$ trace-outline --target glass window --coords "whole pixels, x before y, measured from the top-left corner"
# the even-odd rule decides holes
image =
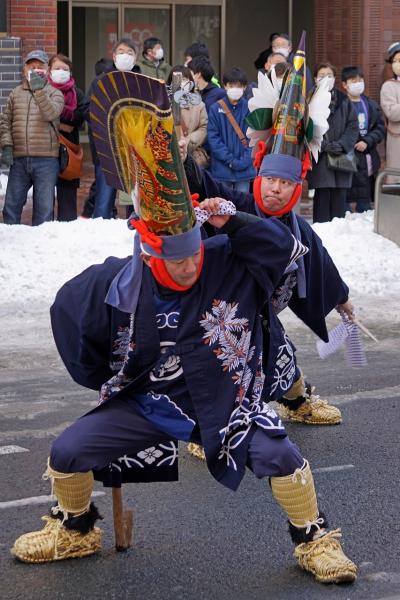
[[[72,10],[72,55],[74,76],[77,82],[78,87],[86,91],[95,76],[94,65],[101,57],[111,58],[112,54],[112,48],[118,37],[118,8],[104,8],[75,6]]]
[[[165,60],[170,63],[171,62],[170,51],[170,10],[167,8],[144,8],[126,7],[124,13],[123,37],[130,37],[138,48],[140,58],[142,54],[144,40],[150,37],[155,37],[161,39],[165,53]]]
[[[220,73],[220,32],[221,28],[220,7],[218,6],[184,5],[176,5],[176,59],[177,63],[183,62],[185,49],[195,41],[199,41],[205,43],[208,47],[212,63],[216,71]]]

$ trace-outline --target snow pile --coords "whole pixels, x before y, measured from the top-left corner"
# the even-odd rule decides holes
[[[2,291],[0,297],[0,315],[11,314],[46,312],[53,301],[57,290],[67,281],[92,264],[101,263],[109,256],[125,257],[132,253],[133,241],[133,232],[129,230],[125,220],[79,219],[69,223],[49,222],[37,227],[22,225],[8,225],[0,224],[0,287]]]
[[[91,264],[102,262],[108,256],[124,257],[132,253],[133,232],[128,229],[125,220],[79,220],[68,223],[50,222],[37,227],[0,225],[0,318],[9,315],[24,317],[46,315],[57,291],[63,283],[79,273]],[[361,314],[377,311],[385,298],[385,318],[399,318],[400,278],[400,249],[397,245],[373,232],[373,211],[362,214],[348,214],[345,219],[335,219],[330,223],[318,224],[314,226],[335,262],[343,278],[350,286],[351,296],[361,308]]]
[[[317,223],[313,225],[315,232],[322,238],[324,245],[332,257],[342,277],[350,288],[351,294],[375,296],[381,298],[389,296],[400,298],[400,248],[393,242],[373,232],[373,210],[361,214],[347,213],[345,220],[336,218],[330,223]]]

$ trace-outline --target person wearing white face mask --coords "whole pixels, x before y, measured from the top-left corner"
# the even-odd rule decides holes
[[[161,39],[154,37],[144,39],[142,58],[139,63],[141,70],[143,74],[149,76],[166,81],[171,70],[171,66],[166,61],[164,57],[164,50]]]
[[[117,70],[126,71],[141,72],[140,68],[136,64],[136,60],[137,54],[136,49],[132,41],[128,38],[123,38],[118,41],[113,50],[113,62]]]
[[[380,95],[380,103],[384,114],[387,120],[386,151],[386,167],[400,169],[400,69],[400,42],[395,42],[389,46],[387,52],[388,56],[386,62],[391,65],[392,71],[392,78],[384,82],[381,88]],[[400,183],[400,178],[391,176],[386,178],[388,183]]]
[[[345,94],[335,87],[336,68],[328,62],[317,65],[314,72],[316,86],[321,85],[322,80],[328,80],[328,87],[331,92],[330,114],[328,120],[329,128],[322,141],[321,152],[318,162],[312,162],[312,170],[308,172],[307,177],[309,189],[315,189],[313,208],[313,222],[329,222],[335,217],[345,217],[348,190],[351,188],[353,173],[332,168],[329,158],[346,154],[353,151],[358,139],[359,131],[357,115],[350,101]]]
[[[288,63],[292,64],[294,55],[292,51],[292,42],[287,33],[281,33],[272,36],[271,47],[271,54],[280,54],[285,58]],[[311,73],[308,67],[306,67],[306,87],[307,93],[310,92],[313,86],[313,81]]]
[[[96,77],[92,82],[86,94],[85,109],[85,117],[89,126],[88,130],[90,147],[95,170],[95,190],[93,195],[94,207],[91,217],[96,218],[110,219],[116,216],[115,199],[116,201],[116,190],[107,183],[99,161],[93,140],[89,112],[89,105],[90,99],[97,85],[98,80],[106,73],[112,71],[130,71],[136,73],[141,73],[141,69],[136,63],[137,52],[135,46],[130,38],[121,38],[114,44],[112,52],[112,58],[113,62],[105,67]]]
[[[64,107],[60,117],[60,122],[59,131],[66,139],[74,144],[79,145],[79,128],[82,124],[84,120],[85,101],[84,94],[76,85],[72,73],[72,64],[69,58],[61,54],[56,54],[51,57],[49,61],[49,73],[48,80],[51,85],[63,93],[64,99]],[[71,221],[77,219],[77,192],[80,182],[79,178],[68,180],[59,177],[57,181],[57,221]]]
[[[219,100],[209,108],[208,143],[210,153],[210,165],[209,170],[214,179],[237,191],[248,192],[251,180],[255,177],[256,172],[253,166],[251,152],[244,133],[247,127],[245,120],[249,112],[247,100],[243,96],[247,83],[247,76],[240,68],[233,68],[224,74],[223,81],[226,97]]]
[[[382,111],[376,102],[364,94],[365,85],[362,71],[356,66],[348,66],[343,68],[341,73],[342,85],[348,96],[358,116],[359,132],[359,137],[354,147],[357,159],[357,166],[358,170],[353,176],[352,185],[349,191],[347,200],[352,211],[363,212],[370,209],[373,196],[375,177],[379,170],[380,164],[380,158],[376,146],[383,140],[385,132],[385,126],[382,116]]]

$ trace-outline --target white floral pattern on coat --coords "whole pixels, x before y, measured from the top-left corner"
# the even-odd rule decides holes
[[[227,425],[220,430],[221,442],[221,448],[218,459],[225,459],[228,466],[237,471],[237,465],[232,452],[244,441],[254,423],[264,429],[285,432],[284,427],[276,412],[266,403],[261,400],[265,376],[262,370],[262,352],[258,355],[256,371],[249,366],[255,351],[255,346],[250,346],[251,334],[248,319],[235,317],[239,307],[239,303],[228,303],[223,300],[214,299],[212,311],[204,314],[200,324],[205,330],[203,337],[205,343],[211,346],[219,342],[219,347],[213,350],[217,357],[222,363],[224,372],[236,369],[232,379],[239,389],[236,399],[236,407],[231,414]],[[247,392],[252,381],[251,401],[247,396]]]
[[[248,365],[253,358],[255,347],[250,347],[251,334],[248,319],[244,318],[239,318],[235,316],[239,306],[239,303],[227,303],[226,301],[214,299],[211,313],[206,311],[199,323],[205,330],[203,337],[204,342],[211,346],[218,342],[220,346],[213,350],[217,357],[222,363],[224,371],[235,371],[232,377],[235,384],[239,386],[238,394],[235,400],[242,402],[246,394],[253,375],[251,370]]]
[[[296,364],[294,352],[292,345],[288,336],[284,332],[284,339],[285,343],[279,346],[273,377],[274,380],[271,386],[271,396],[279,386],[283,394],[287,392],[293,386],[296,370]]]
[[[136,453],[136,455],[125,455],[120,457],[109,465],[111,469],[115,469],[121,472],[123,467],[125,469],[140,468],[144,468],[148,465],[156,464],[154,466],[158,467],[167,464],[168,466],[172,466],[178,458],[178,444],[172,441],[171,442],[155,445],[144,449]]]

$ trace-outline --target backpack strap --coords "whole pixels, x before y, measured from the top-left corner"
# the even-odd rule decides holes
[[[232,113],[223,99],[219,99],[218,103],[226,115],[235,132],[239,138],[243,146],[247,148],[248,144],[246,137],[243,133]]]

